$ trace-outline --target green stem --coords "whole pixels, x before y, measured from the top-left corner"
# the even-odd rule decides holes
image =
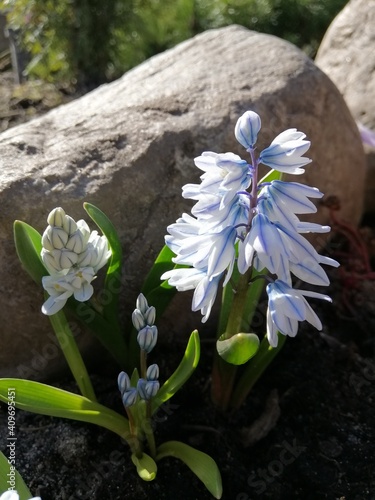
[[[76,342],[70,328],[63,311],[56,312],[56,314],[49,316],[50,321],[54,330],[62,351],[79,388],[81,392],[81,394],[92,401],[96,401],[96,397],[86,368]]]
[[[146,379],[147,367],[147,352],[142,349],[140,349],[140,377]]]
[[[237,372],[237,366],[226,363],[216,352],[214,359],[211,390],[211,397],[215,405],[219,407],[223,412],[227,410]],[[248,284],[251,277],[251,268],[243,275],[239,275],[236,292],[234,294],[228,318],[226,330],[221,337],[223,341],[242,331],[241,330],[242,324],[249,286]]]
[[[130,408],[125,408],[129,421],[129,425],[130,435],[127,439],[127,441],[130,447],[132,452],[137,458],[141,458],[143,452],[140,441],[138,438],[138,434],[136,422],[132,412]]]
[[[146,436],[147,441],[151,456],[155,459],[156,457],[156,446],[154,434],[151,423],[151,416],[152,410],[151,405],[151,401],[147,401],[146,404],[146,419],[145,423],[146,423],[144,431]]]
[[[278,334],[278,346],[274,348],[270,346],[266,336],[264,337],[261,343],[259,350],[256,355],[247,365],[242,375],[238,381],[230,401],[230,406],[234,411],[240,407],[255,384],[260,377],[282,348],[287,337],[279,333]]]

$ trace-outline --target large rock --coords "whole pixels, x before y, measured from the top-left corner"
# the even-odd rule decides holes
[[[351,0],[332,22],[320,46],[315,62],[334,82],[343,95],[355,119],[375,132],[375,0]],[[365,200],[365,210],[375,212],[375,148],[366,147],[368,170],[366,181]]]
[[[312,141],[310,155],[314,160],[303,180],[319,187],[328,195],[335,195],[344,201],[342,215],[356,224],[361,216],[364,166],[362,146],[354,121],[335,86],[302,52],[290,44],[274,37],[253,32],[237,26],[205,32],[144,63],[113,83],[101,87],[81,98],[28,123],[6,131],[0,137],[1,176],[0,180],[1,290],[0,316],[2,321],[0,367],[1,375],[19,375],[18,365],[29,365],[39,353],[45,361],[43,374],[50,373],[61,365],[55,354],[45,354],[46,345],[52,345],[48,320],[41,315],[42,293],[24,273],[16,258],[12,238],[13,219],[24,220],[42,231],[46,224],[46,217],[52,207],[61,206],[76,219],[86,216],[81,206],[84,200],[94,203],[111,217],[120,234],[126,259],[125,270],[124,304],[130,313],[144,276],[162,245],[166,226],[192,205],[181,197],[181,185],[198,180],[199,172],[193,164],[193,158],[204,150],[244,152],[234,139],[234,125],[239,115],[249,108],[261,114],[263,126],[258,150],[287,127],[296,127],[305,132]],[[178,313],[184,331],[190,329],[187,298],[186,309]],[[328,213],[321,207],[317,219],[326,223]],[[198,326],[201,318],[198,312],[190,323]]]

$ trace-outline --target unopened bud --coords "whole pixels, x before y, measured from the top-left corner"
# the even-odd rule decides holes
[[[137,389],[133,388],[130,388],[130,389],[124,392],[122,396],[122,401],[125,408],[127,408],[135,404],[138,394]]]
[[[132,322],[136,330],[138,331],[145,327],[146,326],[146,322],[143,315],[139,309],[135,309],[132,314]]]
[[[76,253],[66,249],[59,250],[55,249],[52,253],[54,258],[57,265],[61,270],[65,269],[69,269],[74,265],[76,264],[78,260],[78,256]]]
[[[261,126],[261,120],[258,114],[252,111],[247,111],[239,118],[236,124],[235,129],[235,136],[237,140],[241,145],[247,149],[249,148],[253,148],[257,140],[257,136],[260,130]]]
[[[136,308],[140,310],[142,313],[143,314],[147,311],[148,307],[148,303],[144,295],[141,292],[138,297],[136,303]]]
[[[57,227],[63,227],[64,220],[65,216],[65,212],[61,207],[57,207],[51,211],[47,218],[47,221],[49,225]]]
[[[157,341],[158,333],[156,325],[150,326],[146,325],[145,327],[140,330],[137,336],[137,341],[141,349],[145,351],[146,353],[150,353],[155,346]]]
[[[148,401],[157,394],[158,391],[160,387],[160,385],[158,381],[147,381],[142,378],[138,380],[137,386],[137,390],[139,395],[141,399]]]
[[[82,233],[78,230],[71,235],[69,239],[66,243],[66,248],[78,254],[80,254],[84,249],[84,243],[85,245],[84,239]]]
[[[127,391],[130,389],[131,385],[130,379],[127,373],[123,371],[119,374],[118,379],[118,386],[119,390],[122,395]]]
[[[159,377],[159,368],[157,364],[153,364],[149,366],[146,373],[146,377],[148,381],[154,381],[158,379]]]
[[[156,310],[154,306],[153,306],[148,307],[148,308],[144,314],[144,319],[145,317],[146,324],[150,325],[150,326],[154,324],[156,316]]]
[[[74,220],[73,218],[68,215],[65,215],[63,222],[63,229],[70,235],[71,235],[77,231],[77,224]]]

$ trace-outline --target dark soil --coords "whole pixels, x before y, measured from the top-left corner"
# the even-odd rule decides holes
[[[316,304],[324,325],[322,333],[302,324],[296,339],[288,339],[282,351],[254,388],[243,407],[234,415],[226,416],[219,413],[210,402],[209,391],[214,337],[203,337],[201,362],[190,381],[157,416],[155,427],[157,444],[174,439],[183,441],[211,455],[216,461],[222,473],[225,500],[271,499],[276,500],[305,499],[354,500],[375,499],[375,428],[374,423],[375,375],[375,281],[365,273],[352,272],[350,245],[336,244],[336,250],[344,256],[342,269],[333,271],[330,293],[335,305]],[[213,498],[187,467],[176,459],[165,459],[160,462],[156,480],[149,483],[140,480],[131,461],[128,448],[116,435],[95,426],[17,411],[16,419],[17,439],[17,467],[34,495],[40,495],[43,500],[172,500],[202,500]],[[41,113],[53,106],[45,106],[42,100],[36,105],[17,97],[21,91],[12,87],[9,74],[2,77],[1,96],[7,95],[1,117],[1,130]],[[154,356],[161,369],[161,378],[166,378],[178,364],[185,348],[185,340],[175,337],[163,342],[163,332]],[[110,378],[108,371],[92,375],[101,402],[122,413],[122,407],[116,385],[116,370]],[[6,413],[4,405],[0,409],[0,449],[6,452]],[[371,229],[364,230],[369,248],[374,248]],[[55,384],[74,391],[72,382]],[[60,96],[57,105],[66,98]]]

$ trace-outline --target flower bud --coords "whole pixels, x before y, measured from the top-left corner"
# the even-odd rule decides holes
[[[66,269],[70,269],[72,266],[76,264],[78,260],[78,256],[76,253],[66,249],[62,249],[62,250],[55,249],[52,253],[55,261],[60,270]]]
[[[261,126],[261,120],[258,114],[252,111],[247,111],[239,118],[236,124],[235,129],[235,136],[237,140],[241,145],[247,149],[253,148],[257,140],[257,136],[260,130]]]
[[[146,322],[143,315],[139,309],[135,309],[132,314],[132,322],[136,330],[138,331],[145,327],[146,326]]]
[[[143,314],[147,311],[148,307],[148,303],[144,295],[141,292],[138,297],[136,303],[136,308],[140,310],[142,313]]]
[[[137,341],[141,349],[145,351],[146,353],[150,353],[155,346],[156,345],[158,333],[156,325],[150,326],[146,325],[145,327],[140,330],[137,336]]]
[[[157,364],[153,364],[149,366],[146,373],[146,377],[148,381],[154,381],[158,379],[159,377],[159,368]]]
[[[85,243],[84,240],[83,234],[78,230],[77,229],[70,237],[65,244],[66,248],[78,254],[82,253],[83,252]]]
[[[138,380],[137,386],[137,390],[139,395],[141,399],[148,401],[157,394],[158,391],[160,387],[160,385],[158,381],[147,381],[142,378]]]
[[[118,377],[118,387],[121,394],[122,395],[131,388],[131,384],[130,379],[127,373],[123,371],[120,373]]]
[[[47,269],[51,274],[54,274],[61,271],[60,267],[55,260],[52,254],[43,248],[41,253],[41,257],[43,262]]]
[[[144,316],[146,323],[146,324],[150,325],[150,326],[154,324],[156,316],[156,310],[154,306],[151,306],[145,311]]]
[[[53,209],[48,216],[47,219],[48,224],[55,227],[63,227],[64,219],[66,215],[64,210],[60,207],[56,207],[58,208]]]
[[[63,229],[70,235],[71,235],[77,231],[77,224],[74,220],[73,218],[66,214],[63,220]]]
[[[122,399],[123,405],[127,408],[135,404],[138,394],[137,389],[133,388],[128,389],[130,390],[125,391],[122,395]]]

